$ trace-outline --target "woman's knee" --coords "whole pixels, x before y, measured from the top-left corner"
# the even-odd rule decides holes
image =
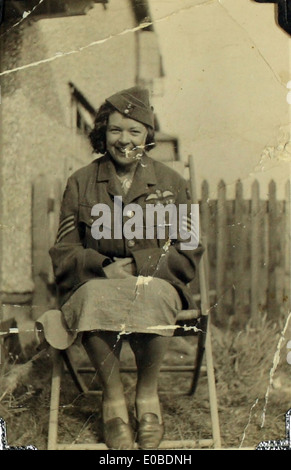
[[[109,331],[94,330],[90,331],[85,331],[82,336],[82,343],[85,344],[89,342],[90,341],[103,341],[109,344],[110,343],[115,344],[120,341],[119,334],[120,333],[113,331]]]
[[[108,353],[112,353],[117,359],[119,359],[122,345],[122,341],[117,332],[105,331],[93,331],[91,332],[84,332],[82,339],[82,343],[85,349],[90,356],[94,355],[101,357],[108,355]]]
[[[157,334],[139,334],[135,333],[130,335],[129,340],[131,348],[135,355],[138,364],[146,364],[144,363],[152,364],[156,362],[160,362],[162,359],[169,346],[170,337],[161,336]]]

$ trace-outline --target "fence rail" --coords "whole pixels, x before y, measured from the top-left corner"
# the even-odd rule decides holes
[[[290,181],[286,181],[285,196],[281,201],[277,199],[275,181],[269,181],[269,200],[260,199],[260,189],[258,181],[253,182],[250,199],[244,199],[242,181],[237,181],[236,186],[235,197],[228,199],[225,184],[222,180],[217,186],[217,197],[210,199],[209,183],[203,181],[200,194],[200,222],[201,230],[207,237],[209,260],[209,279],[210,291],[215,293],[211,298],[213,313],[217,320],[223,322],[232,314],[237,318],[251,316],[255,319],[265,312],[271,318],[278,318],[290,305]],[[53,274],[48,250],[53,244],[57,230],[63,185],[61,181],[44,176],[38,176],[33,185],[32,221],[33,231],[32,253],[33,273],[35,288],[33,303],[34,307],[34,318],[38,317],[44,310],[55,306],[55,291]]]

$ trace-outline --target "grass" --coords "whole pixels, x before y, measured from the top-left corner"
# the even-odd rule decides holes
[[[261,440],[272,439],[283,439],[285,435],[285,424],[284,415],[291,406],[290,390],[290,380],[291,368],[286,359],[287,354],[286,345],[291,335],[287,330],[283,339],[284,319],[276,324],[264,317],[255,325],[251,320],[243,327],[236,327],[230,323],[222,329],[212,325],[212,343],[222,441],[223,447],[255,447]],[[32,344],[26,352],[26,359],[19,360],[8,357],[2,365],[0,375],[0,414],[7,422],[8,437],[10,445],[34,445],[40,449],[45,449],[47,444],[48,421],[50,397],[51,358],[49,352],[36,353]],[[186,390],[191,378],[186,374],[177,375],[162,373],[160,380],[161,398],[166,428],[166,439],[184,439],[209,438],[211,429],[207,382],[206,377],[201,376],[195,396],[175,396],[168,392]],[[80,396],[72,384],[71,380],[68,376],[62,385],[59,435],[61,440],[67,442],[93,442],[101,440],[101,429],[100,398]],[[194,346],[191,342],[193,338],[175,338],[165,360],[169,364],[191,364],[193,360]],[[124,375],[124,385],[132,416],[135,382],[135,375]],[[130,363],[132,358],[125,346],[123,361]],[[99,382],[93,377],[95,386]],[[85,361],[84,355],[78,360]]]

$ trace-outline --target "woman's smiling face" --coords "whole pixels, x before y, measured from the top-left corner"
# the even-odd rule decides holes
[[[107,150],[117,166],[122,167],[130,166],[137,161],[143,153],[144,148],[147,136],[147,128],[141,123],[132,119],[128,118],[117,111],[109,116],[106,133],[106,142]]]

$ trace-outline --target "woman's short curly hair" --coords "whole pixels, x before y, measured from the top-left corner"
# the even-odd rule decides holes
[[[106,144],[106,133],[109,117],[112,114],[117,111],[110,103],[106,102],[100,106],[97,112],[95,119],[93,128],[89,135],[89,139],[93,148],[94,153],[103,154],[107,151]],[[145,125],[148,131],[146,142],[146,152],[150,151],[155,145],[155,131],[149,126]]]

